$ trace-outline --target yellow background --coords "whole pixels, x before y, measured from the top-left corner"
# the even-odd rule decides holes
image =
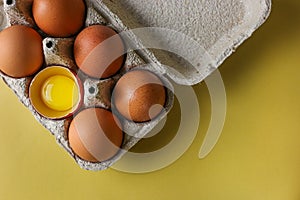
[[[201,123],[196,140],[184,155],[172,165],[162,170],[146,174],[127,174],[110,169],[102,172],[91,172],[80,169],[66,152],[56,144],[54,137],[38,123],[24,106],[20,104],[12,92],[0,80],[0,137],[0,200],[32,200],[41,199],[45,200],[120,199],[133,200],[137,199],[154,200],[158,199],[215,200],[299,200],[300,196],[300,18],[300,0],[273,0],[273,11],[268,21],[227,60],[220,68],[226,88],[228,104],[228,110],[225,125],[221,138],[211,154],[202,161],[196,157],[208,126],[210,115],[210,99],[205,84],[197,84],[194,88],[198,95],[201,112]],[[172,129],[168,122],[163,132],[166,136],[156,136],[157,142],[166,140],[168,131]],[[176,105],[169,118],[176,118]],[[138,151],[145,151],[140,143],[134,150]],[[142,143],[155,143],[155,138]]]

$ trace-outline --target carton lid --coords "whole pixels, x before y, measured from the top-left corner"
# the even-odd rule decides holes
[[[171,0],[157,0],[153,1],[143,0],[103,0],[110,10],[118,15],[126,26],[131,29],[145,27],[158,27],[164,29],[149,30],[146,36],[144,31],[133,31],[141,40],[145,47],[158,47],[164,49],[151,49],[151,51],[163,66],[165,73],[172,79],[179,84],[190,85],[196,84],[200,82],[222,64],[223,61],[234,52],[236,48],[254,32],[267,18],[271,9],[271,0]],[[167,51],[176,51],[176,54]]]

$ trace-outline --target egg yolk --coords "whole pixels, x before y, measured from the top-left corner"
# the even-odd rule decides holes
[[[77,103],[79,99],[79,93],[78,88],[74,80],[66,76],[58,75],[49,78],[45,81],[42,87],[42,93],[41,95],[44,103],[50,108],[57,111],[66,111],[74,107]]]

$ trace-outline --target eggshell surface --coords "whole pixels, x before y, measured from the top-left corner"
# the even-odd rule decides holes
[[[112,112],[101,108],[90,108],[80,112],[73,120],[70,125],[69,130],[68,137],[70,145],[75,154],[81,158],[87,161],[94,162],[101,162],[109,159],[115,155],[120,149],[123,139],[123,133],[121,129],[121,125],[117,118],[113,116]]]
[[[143,122],[148,121],[156,117],[163,109],[166,99],[166,91],[164,86],[162,82],[154,73],[144,70],[135,70],[127,73],[118,81],[114,89],[113,94],[113,101],[117,110],[126,118],[133,121],[138,122]]]
[[[80,31],[84,24],[85,18],[86,8],[85,4],[83,0],[34,0],[33,2],[32,11],[35,22],[40,29],[47,34],[54,37],[68,37],[74,35]]]
[[[31,75],[35,73],[39,70],[43,63],[44,58],[43,54],[42,43],[42,37],[33,29],[26,26],[20,25],[15,25],[3,30],[0,34],[0,70],[5,74],[11,77],[18,78],[26,77]]]
[[[74,48],[74,55],[76,63],[81,70],[83,72],[91,77],[96,78],[107,78],[117,73],[123,64],[124,56],[124,46],[123,42],[121,38],[114,30],[109,27],[100,25],[94,25],[84,29],[75,39]]]

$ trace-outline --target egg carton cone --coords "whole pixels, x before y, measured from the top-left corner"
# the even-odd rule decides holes
[[[105,25],[111,27],[121,35],[127,50],[125,63],[119,73],[110,78],[102,80],[92,79],[84,75],[80,75],[83,82],[84,97],[82,109],[93,106],[111,109],[111,91],[118,80],[128,71],[134,68],[148,70],[159,76],[167,89],[167,98],[164,110],[159,116],[149,122],[137,123],[122,118],[123,129],[125,136],[119,153],[107,161],[96,163],[86,161],[77,156],[70,147],[67,136],[68,128],[72,119],[52,120],[45,118],[35,111],[30,101],[28,89],[33,76],[20,79],[16,79],[0,74],[5,83],[12,89],[20,100],[33,114],[38,121],[53,134],[57,141],[74,159],[81,168],[94,171],[106,169],[119,159],[142,138],[148,134],[168,113],[172,107],[174,99],[173,84],[192,85],[199,83],[220,66],[223,61],[267,19],[271,9],[271,0],[187,0],[183,1],[173,0],[157,0],[153,1],[143,0],[86,0],[87,10],[86,26],[97,24]],[[43,37],[43,49],[45,57],[44,67],[51,65],[60,65],[67,66],[72,69],[77,69],[72,54],[72,48],[75,38],[52,38],[40,32]],[[2,0],[0,4],[0,15],[1,29],[18,24],[25,25],[37,29],[31,14],[32,0]]]

